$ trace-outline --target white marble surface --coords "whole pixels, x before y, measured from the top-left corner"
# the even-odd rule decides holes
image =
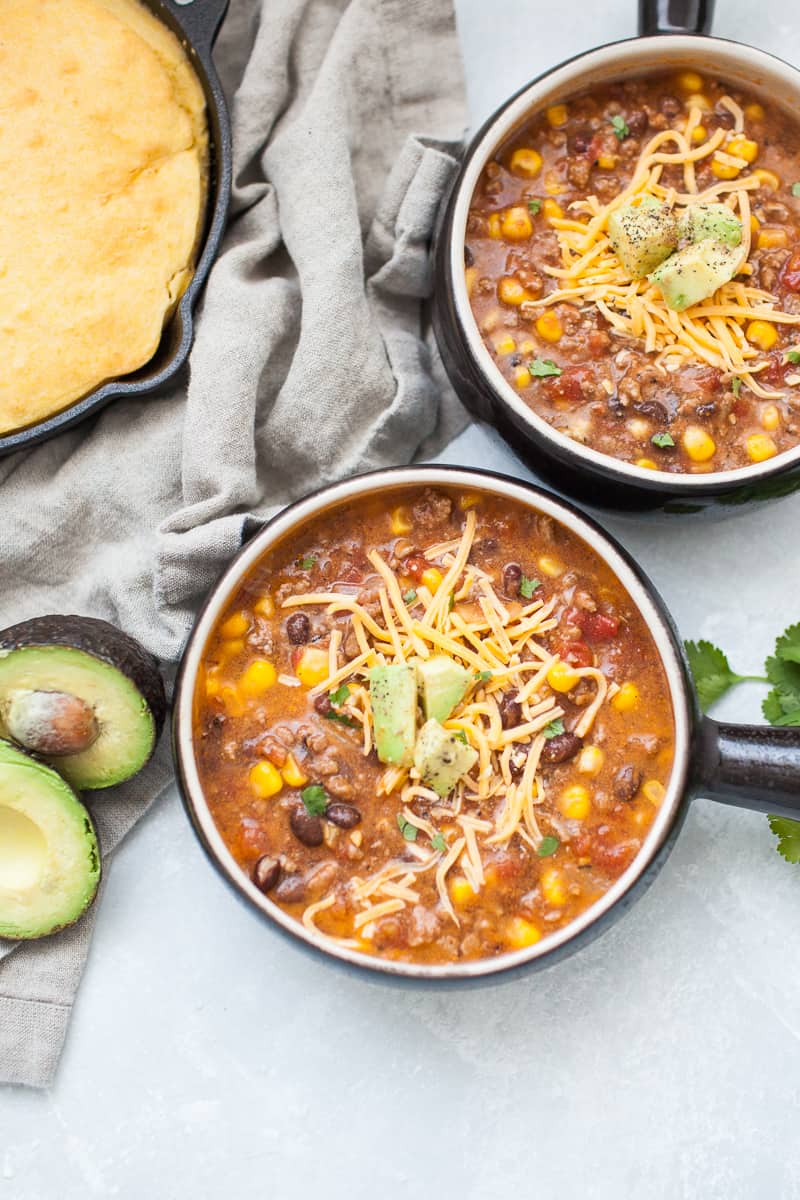
[[[388,988],[340,973],[286,945],[236,902],[209,869],[173,796],[134,834],[113,865],[58,1081],[49,1095],[0,1088],[0,1200],[85,1200],[90,1197],[214,1200],[225,1195],[305,1200],[318,1196],[479,1200],[491,1196],[734,1200],[800,1196],[800,1145],[796,1137],[800,1074],[800,969],[797,951],[800,873],[779,860],[764,818],[699,801],[656,885],[619,925],[580,955],[550,971],[479,991],[435,994]],[[757,671],[777,632],[800,615],[800,563],[796,534],[800,497],[712,526],[676,521],[665,526],[610,519],[606,522],[638,556],[668,601],[684,636],[707,636],[728,647],[740,671]],[[633,0],[572,3],[570,15],[544,0],[458,0],[474,122],[530,75],[570,53],[633,32]],[[800,60],[800,25],[788,25],[784,0],[721,0],[717,30]],[[448,459],[527,474],[502,447],[474,428],[450,448]],[[727,718],[758,719],[761,689],[749,686],[720,707]]]

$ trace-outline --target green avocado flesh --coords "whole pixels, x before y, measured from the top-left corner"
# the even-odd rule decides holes
[[[657,202],[649,203],[643,202],[640,206],[624,205],[610,215],[608,223],[609,236],[612,247],[626,269],[633,278],[643,278],[663,261],[676,248],[678,241],[678,231],[676,219],[668,207]]]
[[[712,296],[717,289],[734,277],[740,264],[741,254],[739,250],[727,244],[708,238],[689,245],[667,258],[648,278],[661,290],[666,305],[674,311],[681,311]]]
[[[6,742],[0,741],[0,936],[15,939],[31,939],[45,936],[75,922],[94,899],[100,878],[100,855],[92,819],[71,788],[55,771]]]
[[[15,718],[32,693],[65,693],[79,698],[93,713],[99,731],[93,743],[80,752],[49,759],[69,784],[78,789],[100,789],[122,782],[140,770],[152,753],[156,732],[153,714],[137,688],[121,670],[81,650],[63,645],[35,646],[0,651],[0,737],[12,737],[7,721],[11,713]]]
[[[733,247],[740,245],[742,240],[742,223],[725,204],[695,204],[687,206],[678,220],[679,235],[693,243],[709,238]]]
[[[413,758],[416,729],[417,695],[416,671],[411,665],[388,665],[373,668],[370,672],[369,680],[376,748],[380,762],[401,766],[410,766]]]
[[[426,718],[444,722],[467,693],[473,676],[467,669],[445,656],[435,656],[427,661],[420,661],[417,665],[418,684],[423,711]]]

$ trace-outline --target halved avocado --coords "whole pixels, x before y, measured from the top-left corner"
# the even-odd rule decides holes
[[[87,617],[51,615],[22,622],[0,633],[0,735],[47,759],[76,789],[101,789],[120,783],[136,774],[151,757],[164,721],[166,706],[163,682],[155,659],[138,642],[105,621]]]
[[[56,771],[10,743],[0,740],[0,936],[15,939],[32,939],[46,936],[75,922],[84,913],[96,895],[101,873],[100,855],[95,829],[88,812],[71,788]]]

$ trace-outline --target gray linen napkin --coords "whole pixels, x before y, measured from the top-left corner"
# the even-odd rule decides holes
[[[216,54],[232,110],[235,152],[232,220],[206,292],[189,372],[169,394],[113,405],[95,421],[29,452],[0,461],[0,624],[51,611],[103,616],[127,629],[167,663],[177,659],[200,599],[238,547],[248,523],[322,483],[366,469],[432,454],[464,426],[464,412],[441,380],[423,324],[422,303],[430,288],[429,240],[441,196],[454,171],[456,146],[465,122],[461,68],[450,0],[233,0]],[[90,942],[93,913],[71,930],[37,944],[0,943],[0,1081],[46,1086],[53,1077]],[[171,780],[167,741],[142,776],[108,795],[89,797],[106,857]]]

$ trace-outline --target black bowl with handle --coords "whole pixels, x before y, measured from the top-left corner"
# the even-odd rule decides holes
[[[648,511],[733,513],[744,504],[785,496],[800,487],[800,445],[762,463],[731,470],[697,474],[682,474],[646,469],[599,452],[564,435],[534,412],[504,377],[483,342],[469,302],[464,275],[464,249],[470,201],[483,169],[498,148],[535,112],[597,85],[644,77],[653,72],[687,69],[710,73],[739,84],[771,105],[796,113],[800,110],[800,72],[782,60],[749,46],[708,36],[713,12],[713,0],[639,0],[640,37],[607,45],[574,57],[533,80],[497,109],[472,139],[441,213],[434,251],[433,324],[445,368],[459,396],[474,416],[496,428],[522,460],[558,491],[596,506],[632,512]]]
[[[194,312],[203,287],[219,249],[225,226],[230,197],[232,170],[231,129],[225,100],[212,58],[212,49],[230,0],[142,0],[158,19],[176,34],[187,54],[204,91],[209,137],[208,188],[205,222],[191,281],[165,326],[158,349],[150,361],[133,373],[107,381],[62,411],[30,426],[0,436],[0,456],[45,440],[85,419],[118,398],[143,396],[152,392],[170,380],[186,362],[194,336]]]

